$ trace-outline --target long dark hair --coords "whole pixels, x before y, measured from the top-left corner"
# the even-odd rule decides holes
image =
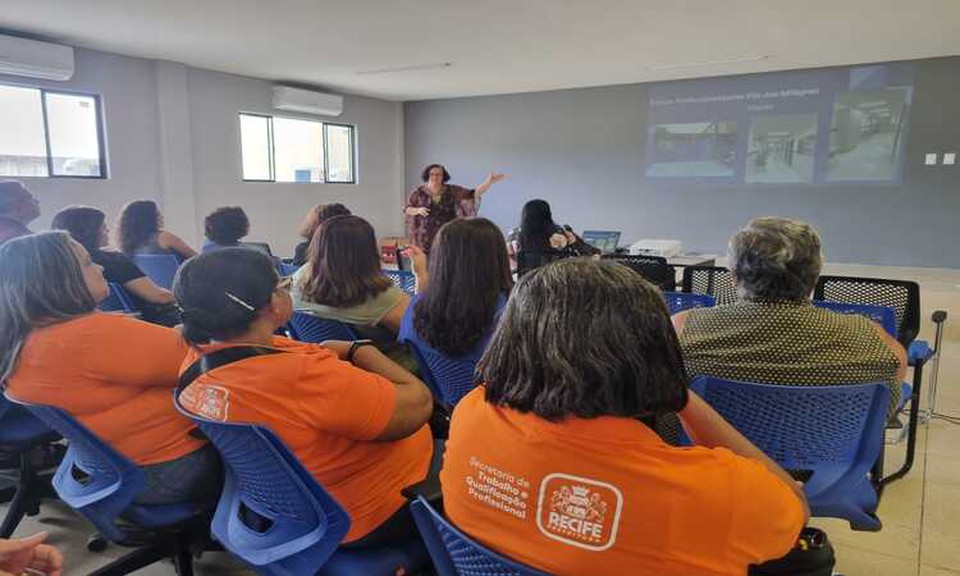
[[[72,206],[63,209],[55,214],[50,227],[55,230],[65,230],[79,243],[92,253],[101,249],[101,229],[105,221],[105,214],[97,208],[83,206]]]
[[[136,250],[146,243],[150,238],[158,233],[160,229],[160,212],[156,203],[149,200],[140,200],[130,202],[124,206],[120,214],[116,233],[118,245],[121,251],[129,257],[133,256]]]
[[[686,376],[678,341],[660,291],[627,267],[614,263],[575,257],[546,265],[526,274],[515,287],[493,337],[477,368],[486,384],[486,401],[555,421],[568,417],[591,418],[603,416],[638,417],[660,415],[681,410],[687,402]]]
[[[182,311],[183,336],[190,344],[200,344],[215,340],[227,340],[247,331],[261,309],[269,304],[279,281],[275,266],[271,259],[261,252],[240,247],[232,247],[201,254],[188,260],[180,267],[174,281],[173,292]]]
[[[454,220],[441,227],[430,254],[429,267],[430,282],[417,303],[414,312],[414,325],[418,334],[434,348],[449,356],[460,356],[472,350],[490,330],[500,296],[509,292],[513,285],[505,241],[501,231],[489,220],[482,218]]]
[[[350,215],[333,217],[325,221],[311,242],[308,252],[309,276],[300,288],[304,300],[336,308],[345,308],[361,304],[388,289],[394,283],[382,272],[379,252],[374,231],[371,225],[362,218]]]
[[[553,220],[550,206],[545,200],[537,199],[526,202],[522,209],[520,233],[518,238],[520,251],[538,252],[551,251],[549,237],[558,232],[558,227]]]
[[[19,353],[33,328],[52,324],[93,312],[96,307],[96,303],[85,282],[83,272],[71,245],[70,236],[65,232],[45,232],[11,240],[0,246],[0,383],[4,383],[14,371]]]

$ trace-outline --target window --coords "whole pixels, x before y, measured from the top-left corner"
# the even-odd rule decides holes
[[[308,120],[241,113],[240,119],[242,179],[248,181],[356,184],[354,153],[354,126],[331,124]]]
[[[105,159],[101,127],[99,98],[95,96],[7,85],[0,85],[0,146],[0,177],[63,177],[106,178]]]

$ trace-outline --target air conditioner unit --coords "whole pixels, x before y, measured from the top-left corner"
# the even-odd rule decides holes
[[[0,74],[7,74],[48,80],[65,81],[70,80],[74,73],[74,51],[72,47],[10,36],[0,35]]]
[[[329,94],[282,86],[274,86],[273,91],[273,108],[280,110],[327,116],[339,116],[343,111],[343,97],[335,94]]]

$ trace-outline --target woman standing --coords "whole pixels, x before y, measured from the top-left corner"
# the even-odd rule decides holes
[[[457,185],[449,184],[451,176],[444,166],[439,164],[430,164],[423,170],[421,177],[424,184],[414,189],[409,196],[405,210],[409,235],[413,244],[419,247],[425,252],[429,253],[435,235],[444,224],[457,218],[477,216],[480,200],[492,185],[503,180],[506,176],[501,173],[491,173],[476,189],[467,189]]]

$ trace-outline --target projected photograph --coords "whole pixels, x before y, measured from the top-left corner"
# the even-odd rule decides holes
[[[910,88],[890,88],[879,92],[850,92],[838,94],[834,104],[833,117],[830,135],[830,150],[826,178],[831,181],[883,181],[892,180],[897,177],[898,158],[910,93]]]
[[[701,122],[700,123],[660,124],[652,127],[652,144],[645,175],[655,177],[710,177],[735,176],[736,166],[737,122]]]
[[[817,138],[818,114],[757,115],[751,119],[746,162],[745,179],[747,183],[809,183],[813,181],[814,173],[814,154]]]

